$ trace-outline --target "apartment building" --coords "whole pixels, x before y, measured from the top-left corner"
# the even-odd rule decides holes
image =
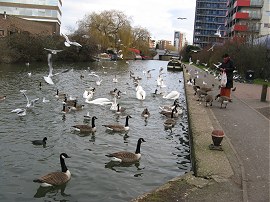
[[[60,34],[60,30],[62,11],[61,13],[62,4],[62,0],[1,0],[0,3],[0,14],[21,18],[25,20],[37,22],[44,25],[45,27],[50,26],[50,34]]]
[[[253,42],[254,39],[263,36],[270,34],[270,18],[269,14],[270,10],[270,0],[228,0],[227,3],[226,21],[225,22],[226,31],[225,35],[230,38],[237,40],[249,41]]]
[[[211,45],[214,43],[222,43],[224,39],[224,33],[225,29],[224,25],[226,16],[227,6],[227,0],[197,0],[196,2],[195,17],[194,26],[193,41],[193,45],[203,48],[207,46]]]
[[[181,31],[174,31],[174,47],[175,47],[177,51],[181,51],[187,43],[186,36],[186,34],[184,33],[179,32]]]

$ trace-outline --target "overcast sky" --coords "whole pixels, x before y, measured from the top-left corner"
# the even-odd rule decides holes
[[[168,40],[173,41],[174,31],[178,31],[186,33],[187,41],[192,44],[195,10],[196,0],[134,0],[136,1],[127,0],[64,0],[62,8],[62,19],[61,32],[68,34],[70,28],[77,29],[77,21],[82,20],[85,15],[89,15],[93,12],[99,13],[105,10],[111,10],[113,9],[121,11],[128,17],[132,18],[132,27],[139,26],[148,30],[151,34],[152,39],[159,40]],[[186,17],[186,20],[178,20],[177,17]]]

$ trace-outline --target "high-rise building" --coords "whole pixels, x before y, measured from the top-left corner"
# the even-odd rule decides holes
[[[219,43],[220,39],[225,36],[224,35],[225,28],[224,26],[227,8],[227,0],[197,0],[196,2],[195,17],[194,25],[193,44],[198,47],[203,48],[214,43]]]
[[[52,32],[56,34],[60,33],[61,18],[62,14],[61,10],[62,6],[62,0],[1,0],[0,3],[0,13],[9,15],[25,19],[25,20],[29,20],[34,21],[48,25],[52,26]]]
[[[179,32],[181,31],[175,31],[174,34],[174,47],[175,47],[177,51],[179,51],[184,47],[187,42],[186,38],[186,34],[184,33]]]
[[[226,29],[226,36],[233,39],[244,40],[246,41],[249,40],[253,41],[257,37],[270,34],[270,17],[268,12],[270,11],[270,0],[228,0],[227,4],[228,8],[226,15],[226,19],[225,23]]]

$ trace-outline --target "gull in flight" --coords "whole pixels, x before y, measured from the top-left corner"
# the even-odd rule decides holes
[[[26,93],[25,95],[26,90],[20,90],[20,91],[24,96],[27,100],[27,105],[26,106],[27,108],[32,107],[34,107],[34,104],[40,99],[38,98],[34,99],[30,101],[26,95]]]
[[[218,69],[219,69],[222,63],[220,61],[218,64],[214,64],[213,62],[213,65]]]
[[[52,53],[52,54],[56,54],[63,51],[64,50],[56,50],[44,48],[46,50]]]
[[[70,47],[72,45],[79,47],[82,47],[82,45],[76,42],[73,42],[69,40],[68,36],[62,33],[62,35],[66,40],[64,43],[66,47]]]
[[[207,51],[208,51],[212,50],[212,52],[215,45],[214,43]]]
[[[51,56],[52,58],[52,54],[49,53],[48,56],[48,60],[49,72],[48,76],[44,76],[44,80],[49,84],[53,85],[54,83],[51,78],[53,76],[52,72],[53,70]]]
[[[188,18],[185,17],[179,17],[177,19],[183,20]]]
[[[221,37],[220,29],[221,25],[217,28],[217,29],[216,33],[213,35],[220,37]]]
[[[17,113],[18,116],[25,116],[26,114],[26,109],[25,109],[18,108],[11,111],[13,113]]]
[[[191,57],[189,59],[189,65],[192,65],[193,63]]]

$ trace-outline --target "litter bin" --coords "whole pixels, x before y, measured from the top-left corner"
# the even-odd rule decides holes
[[[248,81],[254,80],[255,76],[254,74],[256,73],[252,70],[247,70],[246,75],[246,80],[250,80]]]

